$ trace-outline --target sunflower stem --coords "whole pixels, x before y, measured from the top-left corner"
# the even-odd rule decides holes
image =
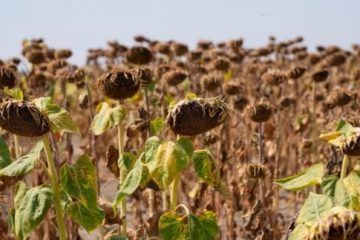
[[[346,154],[345,153],[343,158],[341,172],[340,178],[343,179],[345,178],[347,174],[347,170],[349,163],[349,156]]]
[[[64,220],[64,216],[61,205],[60,192],[59,184],[58,181],[58,177],[50,145],[47,135],[43,135],[42,139],[44,146],[48,164],[49,175],[52,188],[53,192],[53,198],[54,204],[57,223],[58,227],[59,237],[60,240],[67,240],[65,224]]]
[[[15,153],[15,157],[16,159],[20,158],[21,154],[21,152],[19,140],[20,140],[18,135],[15,135],[14,133],[14,143]]]
[[[126,212],[126,197],[120,204],[120,216],[122,220],[122,224],[120,226],[119,230],[120,236],[127,236],[127,231]],[[123,122],[120,122],[118,125],[118,145],[119,155],[119,159],[122,159],[124,150],[124,143],[125,143],[124,139],[124,135],[125,131]],[[122,185],[125,179],[125,170],[123,166],[120,170],[120,178],[119,180],[120,186]]]
[[[171,210],[175,210],[177,206],[177,199],[178,187],[180,176],[181,175],[177,175],[174,179],[170,188],[170,208]]]

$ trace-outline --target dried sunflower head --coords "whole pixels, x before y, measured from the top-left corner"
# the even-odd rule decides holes
[[[116,69],[106,73],[102,74],[99,78],[97,82],[101,90],[104,94],[106,96],[113,99],[122,100],[134,96],[138,91],[140,87],[140,83],[134,76],[132,72],[123,70]]]
[[[25,56],[30,63],[35,64],[39,64],[45,62],[46,58],[46,57],[43,51],[41,50],[34,49],[27,52]]]
[[[72,55],[72,51],[69,49],[58,49],[60,50],[56,50],[54,56],[55,54],[55,58],[58,59],[67,59],[71,57]]]
[[[185,55],[188,51],[189,50],[187,45],[180,43],[173,43],[172,46],[172,48],[176,56],[181,56]]]
[[[238,83],[234,82],[226,82],[224,85],[224,90],[227,95],[236,95],[240,93],[242,89],[241,90],[241,86]]]
[[[255,179],[261,178],[265,178],[266,175],[268,171],[265,165],[264,165],[260,163],[251,163],[246,166],[246,176],[249,178],[257,178]]]
[[[287,80],[287,74],[279,70],[273,69],[271,69],[262,75],[262,80],[271,85],[279,85]]]
[[[240,95],[238,95],[234,97],[233,102],[233,106],[236,110],[241,111],[243,111],[246,106],[248,105],[249,101],[247,98]]]
[[[353,210],[347,209],[343,207],[333,207],[327,217],[321,219],[315,224],[311,226],[308,236],[307,235],[306,240],[315,240],[319,239],[334,240],[354,240],[360,238],[360,227],[359,214]]]
[[[297,79],[301,77],[305,73],[306,69],[306,68],[298,66],[299,67],[295,67],[291,69],[287,72],[287,76],[292,79]]]
[[[39,110],[36,106],[31,103],[23,101],[8,101],[0,104],[0,127],[14,134],[26,137],[34,137],[41,136],[45,134],[50,131],[50,124],[49,120],[46,115]]]
[[[349,94],[344,91],[340,90],[331,95],[330,99],[333,104],[338,106],[342,106],[346,105],[351,102],[352,98]]]
[[[355,133],[347,139],[341,147],[342,152],[350,156],[360,156],[360,133]]]
[[[151,82],[153,77],[152,76],[152,70],[150,68],[146,67],[142,67],[134,70],[134,74],[138,81],[140,82],[141,86],[145,87],[146,86]]]
[[[1,89],[6,87],[13,88],[15,85],[16,80],[15,71],[11,68],[6,67],[4,66],[0,66],[0,87]]]
[[[201,78],[201,82],[204,89],[211,92],[214,91],[220,87],[223,81],[223,76],[220,74],[216,74],[213,73],[205,75]]]
[[[167,72],[166,72],[162,77],[164,81],[168,84],[172,86],[175,86],[181,83],[189,77],[189,76],[188,72],[181,70],[171,70]]]
[[[152,58],[153,57],[151,52],[148,48],[141,46],[135,46],[128,50],[126,57],[127,57],[127,61],[133,64],[140,65],[147,64],[151,62]]]
[[[325,69],[324,70],[320,70],[312,74],[312,80],[317,83],[323,82],[327,79],[329,75],[329,71]]]
[[[341,65],[345,63],[346,61],[346,55],[342,53],[335,53],[329,56],[325,59],[325,66],[332,67],[336,67]]]
[[[220,71],[228,71],[230,67],[230,62],[227,58],[223,57],[219,57],[213,61],[212,64],[214,69]]]
[[[272,114],[272,111],[270,105],[265,103],[261,103],[253,106],[249,106],[247,109],[248,114],[252,121],[257,122],[265,122],[269,120]]]
[[[173,132],[177,134],[191,136],[200,134],[208,131],[218,126],[224,122],[228,115],[229,109],[226,103],[218,98],[195,98],[189,99],[182,100],[170,108],[166,120]]]

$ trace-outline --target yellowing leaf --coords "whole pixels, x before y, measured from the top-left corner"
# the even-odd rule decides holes
[[[179,175],[182,170],[188,165],[189,161],[189,157],[186,151],[182,147],[181,145],[171,141],[167,141],[169,142],[162,143],[157,149],[156,153],[152,162],[148,163],[149,170],[153,179],[160,188],[165,189],[171,184],[175,177]]]
[[[23,100],[23,91],[19,88],[11,88],[11,89],[7,87],[6,86],[3,90],[5,94],[15,99],[20,101]]]
[[[112,107],[110,107],[108,103],[104,102],[102,102],[98,107],[98,112],[95,116],[92,123],[91,128],[92,130],[95,135],[100,135],[115,126],[119,124],[124,118],[126,114],[126,112],[124,108],[120,106]]]
[[[309,226],[315,223],[320,220],[329,213],[331,209],[333,206],[333,204],[330,198],[325,195],[318,194],[311,192],[300,211],[299,215],[296,221],[297,224],[301,224],[303,223]]]
[[[295,191],[302,190],[310,186],[316,185],[321,183],[322,182],[322,178],[324,174],[324,165],[322,164],[315,164],[299,174],[275,180],[276,183],[285,189]]]

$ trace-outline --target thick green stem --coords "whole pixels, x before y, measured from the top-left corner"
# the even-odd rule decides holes
[[[127,236],[127,231],[126,212],[126,199],[124,199],[120,204],[120,216],[122,220],[122,224],[120,225],[119,232],[121,236]],[[124,150],[124,143],[125,145],[124,137],[125,131],[124,126],[122,121],[118,126],[118,142],[119,158],[122,158]],[[120,170],[120,177],[119,182],[120,180],[120,186],[122,185],[124,181],[126,176],[125,173],[125,169],[122,167]]]
[[[56,218],[58,227],[59,237],[60,240],[67,240],[65,224],[64,220],[64,216],[61,205],[60,192],[57,173],[54,160],[52,154],[52,153],[47,135],[44,135],[42,138],[44,146],[48,164],[49,175],[53,192],[53,196],[55,209]]]
[[[349,163],[349,156],[345,154],[344,155],[342,163],[341,173],[340,178],[343,179],[345,178],[347,174],[347,170]]]
[[[171,210],[175,210],[177,206],[177,199],[178,187],[180,176],[181,175],[179,175],[175,177],[171,186],[170,191],[170,208]]]

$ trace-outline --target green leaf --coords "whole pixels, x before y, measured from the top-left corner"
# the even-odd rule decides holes
[[[291,233],[289,239],[290,240],[302,240],[306,239],[306,238],[309,234],[309,230],[307,226],[303,224],[298,224],[295,228]]]
[[[133,168],[136,161],[137,160],[135,155],[133,153],[129,152],[124,152],[122,156],[123,157],[119,157],[118,162],[119,169],[125,168],[127,170],[125,171],[129,171]]]
[[[157,150],[161,143],[160,139],[158,137],[154,136],[149,138],[148,138],[145,143],[145,151],[144,149],[145,157],[145,163],[149,163],[153,161],[155,157]]]
[[[185,150],[189,157],[190,158],[192,157],[194,150],[192,142],[187,138],[182,137],[180,138],[175,142],[178,144]]]
[[[315,223],[328,214],[332,207],[333,207],[333,203],[329,197],[325,195],[318,194],[311,192],[310,193],[302,208],[296,221],[297,224],[307,223],[305,224],[309,225],[313,224]]]
[[[91,128],[94,134],[96,135],[100,135],[115,126],[122,122],[126,114],[125,110],[122,106],[110,107],[108,103],[104,102],[102,102],[98,107],[98,112],[95,116],[92,123]]]
[[[125,197],[130,195],[135,192],[135,191],[139,186],[141,182],[143,169],[141,158],[139,158],[135,164],[134,168],[128,173],[124,181],[121,185],[119,190],[116,195],[113,205],[114,207],[121,203],[124,199]]]
[[[43,146],[42,142],[38,142],[30,151],[29,153],[12,162],[11,164],[0,170],[0,176],[22,176],[29,172],[36,167],[36,162],[40,159],[40,154],[43,148]]]
[[[345,182],[345,179],[341,179],[336,176],[329,176],[325,178],[324,179],[322,185],[322,189],[325,194],[330,197],[338,204],[342,206],[356,210],[360,208],[359,201],[359,195],[356,195],[356,192],[351,192],[351,184],[349,181]]]
[[[39,109],[47,115],[50,121],[50,126],[52,131],[55,132],[59,131],[64,132],[74,132],[78,133],[79,131],[78,127],[72,119],[70,113],[56,104],[52,102],[51,98],[49,97],[42,97],[40,98],[34,99],[33,102]]]
[[[106,239],[107,240],[128,240],[128,238],[126,237],[116,236],[112,236]]]
[[[349,123],[343,119],[342,119],[338,122],[337,126],[336,131],[339,131],[340,132],[346,136],[348,136],[352,135],[353,132],[355,128]]]
[[[23,91],[19,88],[11,88],[11,89],[7,87],[6,86],[3,90],[4,93],[9,96],[15,99],[20,101],[24,99],[23,96]]]
[[[335,194],[335,190],[336,184],[339,179],[339,177],[331,175],[325,177],[324,178],[321,184],[322,189],[323,193],[332,198],[333,198]]]
[[[220,171],[216,166],[215,162],[212,155],[210,151],[206,149],[201,149],[203,150],[196,150],[193,155],[193,159],[195,172],[196,172],[198,177],[204,181],[204,182],[213,187],[225,196],[228,195],[228,191],[225,185],[221,180]]]
[[[159,230],[161,235],[164,240],[176,240],[181,239],[180,237],[182,233],[182,227],[181,218],[177,216],[176,212],[174,211],[170,211],[166,212],[160,217],[159,222]]]
[[[171,184],[175,177],[179,175],[182,170],[188,165],[189,161],[189,157],[187,153],[181,145],[171,141],[167,141],[169,142],[162,143],[158,148],[152,164],[148,166],[152,177],[155,182],[161,189],[165,189]]]
[[[101,225],[104,219],[105,215],[102,209],[101,209],[97,207],[90,210],[78,202],[75,202],[71,203],[67,210],[67,212],[72,219],[73,219],[79,224],[87,230],[87,232],[90,232],[97,228],[100,224]]]
[[[216,235],[218,231],[217,220],[216,215],[215,213],[210,211],[206,211],[198,217],[192,214],[191,213],[188,217],[189,221],[188,223],[189,227],[189,233],[190,239],[204,240],[208,240],[215,239]]]
[[[150,133],[151,135],[155,135],[161,131],[164,127],[165,125],[165,121],[163,117],[157,117],[150,121]]]
[[[11,156],[10,151],[7,145],[5,140],[1,137],[0,138],[0,169],[1,169],[7,166],[11,163]]]
[[[282,187],[288,190],[296,191],[305,189],[306,188],[314,185],[321,184],[323,175],[324,175],[324,165],[322,164],[314,164],[303,172],[293,176],[285,177],[287,178],[276,179],[275,182]]]
[[[64,190],[71,198],[79,201],[86,207],[90,209],[97,209],[97,201],[96,196],[97,186],[96,171],[92,161],[87,155],[83,155],[72,165],[65,164],[61,169],[60,179],[62,186]]]
[[[145,166],[143,163],[142,169],[143,167],[141,180],[140,185],[141,189],[142,188],[146,187],[148,182],[150,181],[151,177],[151,175],[149,169],[146,164]]]
[[[216,215],[215,213],[208,211],[205,212],[199,216],[191,214],[184,216],[180,216],[174,211],[168,211],[163,214],[160,218],[159,223],[159,228],[161,236],[165,240],[186,240],[190,239],[203,240],[210,240],[215,239],[218,229]]]
[[[41,185],[33,188],[27,188],[24,182],[19,182],[16,187],[16,192],[14,201],[15,211],[15,225],[14,223],[16,238],[19,239],[25,239],[29,236],[33,229],[39,225],[42,221],[51,205],[52,201],[52,192],[50,188],[46,186]]]

